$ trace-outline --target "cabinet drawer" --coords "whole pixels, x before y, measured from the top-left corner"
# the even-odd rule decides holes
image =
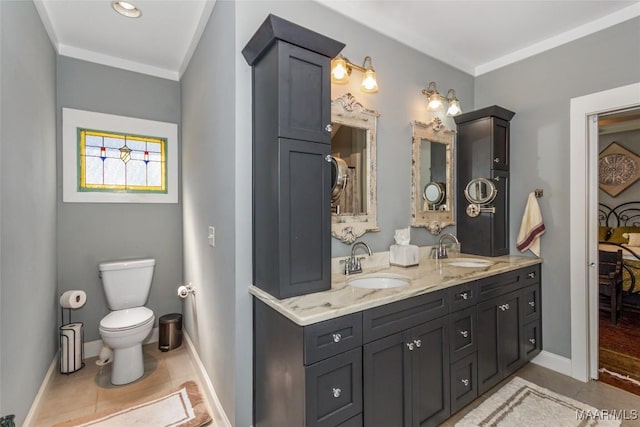
[[[523,323],[525,323],[539,319],[540,315],[540,285],[534,285],[528,287],[523,290],[523,298],[522,300],[523,306],[522,310],[523,314]]]
[[[359,312],[304,327],[304,364],[308,365],[362,345],[362,313]]]
[[[452,312],[475,305],[477,298],[476,282],[474,281],[449,288],[450,313]]]
[[[476,351],[477,347],[476,341],[477,337],[476,324],[476,306],[453,313],[449,316],[450,328],[450,347],[451,361],[455,361]]]
[[[372,341],[415,326],[419,324],[447,314],[448,312],[448,299],[446,290],[442,290],[429,293],[401,301],[370,309],[363,312],[363,342],[367,343]]]
[[[306,416],[306,427],[334,426],[353,417],[362,412],[362,347],[355,349],[322,361],[305,368]]]
[[[534,266],[509,272],[479,280],[477,285],[478,289],[477,293],[480,301],[482,301],[511,292],[531,284],[537,283],[539,279],[539,266]]]
[[[539,320],[525,324],[523,329],[524,351],[525,356],[527,360],[531,360],[534,357],[540,352],[542,347],[541,325]]]
[[[478,395],[477,384],[477,356],[475,352],[456,362],[451,365],[451,413],[453,414],[475,399]]]

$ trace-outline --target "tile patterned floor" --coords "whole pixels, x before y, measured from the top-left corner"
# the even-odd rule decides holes
[[[144,347],[145,357],[145,374],[142,379],[128,385],[116,387],[109,383],[110,368],[106,367],[101,370],[95,365],[95,358],[87,360],[87,366],[73,375],[55,374],[46,391],[40,406],[34,418],[36,427],[47,427],[59,422],[108,409],[118,407],[125,403],[143,401],[163,394],[187,380],[195,380],[203,393],[204,388],[199,380],[185,346],[165,353],[157,351],[157,344],[150,344]],[[465,415],[511,379],[515,375],[556,392],[601,409],[620,409],[640,411],[640,397],[606,384],[595,381],[584,383],[533,364],[528,364],[447,420],[442,426],[451,427]],[[640,427],[640,420],[625,420],[622,425],[626,427]],[[214,421],[211,426],[223,425],[214,412],[210,410]]]
[[[122,386],[114,386],[110,384],[111,364],[101,368],[95,364],[96,358],[87,359],[85,368],[70,375],[63,375],[56,371],[51,380],[36,412],[31,425],[35,427],[46,427],[61,422],[94,413],[112,409],[128,404],[146,401],[163,395],[186,381],[192,380],[197,383],[201,393],[206,398],[205,389],[200,381],[185,345],[168,352],[160,352],[157,348],[157,342],[143,346],[145,367],[145,372],[142,378],[130,384]],[[215,413],[211,410],[212,406],[209,401],[208,408],[214,422],[210,426],[223,425]]]

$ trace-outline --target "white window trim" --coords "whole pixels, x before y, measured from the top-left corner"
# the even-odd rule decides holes
[[[62,111],[63,141],[63,202],[106,203],[178,203],[178,149],[177,124],[128,117],[73,109],[63,107]],[[92,192],[78,191],[77,161],[78,157],[77,128],[107,131],[126,134],[144,135],[167,138],[167,193],[161,194],[113,192]]]

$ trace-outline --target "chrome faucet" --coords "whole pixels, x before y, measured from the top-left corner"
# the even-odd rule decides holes
[[[439,240],[439,244],[437,248],[433,248],[432,251],[433,258],[439,259],[444,258],[448,258],[447,247],[443,245],[445,239],[447,238],[457,245],[461,244],[460,243],[456,236],[451,233],[446,233],[441,236]]]
[[[373,255],[371,249],[365,242],[359,241],[352,245],[350,258],[344,260],[345,265],[344,274],[347,275],[359,273],[363,273],[362,272],[361,260],[365,257],[356,257],[356,253],[357,249],[361,247],[366,250],[369,256]]]

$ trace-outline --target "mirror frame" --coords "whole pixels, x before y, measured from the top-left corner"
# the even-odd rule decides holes
[[[365,162],[367,166],[366,174],[368,186],[367,203],[367,214],[356,215],[331,214],[332,222],[331,232],[333,237],[345,243],[351,243],[368,231],[379,231],[377,220],[376,152],[377,136],[377,119],[380,113],[366,108],[360,103],[355,98],[351,93],[347,93],[333,100],[331,104],[331,122],[357,128],[365,129],[368,156]]]
[[[427,123],[416,121],[411,122],[412,130],[412,209],[411,227],[423,227],[433,234],[438,235],[446,226],[455,225],[453,183],[454,176],[453,165],[453,157],[456,132],[446,127],[439,118],[435,117],[431,122]],[[434,142],[444,144],[446,148],[446,168],[445,203],[449,207],[448,211],[423,211],[420,206],[424,203],[423,190],[420,186],[420,160],[420,143],[425,139]]]

